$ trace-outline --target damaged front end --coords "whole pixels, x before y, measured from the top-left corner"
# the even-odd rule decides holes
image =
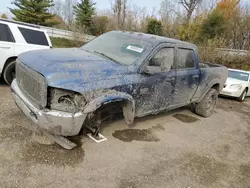
[[[133,123],[134,117],[135,105],[132,97],[126,94],[117,92],[103,93],[95,98],[86,100],[82,94],[61,89],[52,88],[48,88],[47,100],[47,104],[45,108],[39,108],[27,98],[20,88],[16,80],[14,80],[11,86],[15,101],[28,118],[32,120],[39,128],[51,136],[53,136],[53,140],[62,146],[67,149],[71,149],[76,146],[68,144],[69,141],[63,137],[78,135],[82,128],[84,127],[88,129],[93,133],[98,134],[101,122],[117,113],[122,112],[125,117],[126,122],[129,124]]]
[[[61,136],[73,136],[77,135],[80,131],[83,123],[88,116],[82,111],[76,111],[73,107],[68,104],[72,103],[68,101],[68,96],[68,95],[62,98],[60,96],[59,99],[58,104],[54,105],[50,104],[51,109],[47,108],[40,108],[30,101],[22,91],[15,80],[12,83],[11,87],[15,101],[18,107],[20,107],[27,117],[33,121],[39,128],[50,134]],[[61,105],[66,103],[69,106],[63,107]],[[53,101],[57,95],[49,97],[53,97],[53,99],[49,98]],[[74,111],[70,112],[71,107]],[[52,107],[56,107],[54,110]],[[79,99],[78,101],[83,99]],[[64,102],[67,101],[68,103]]]
[[[80,111],[84,111],[84,107],[86,106],[87,102],[83,96],[81,94],[74,92],[61,89],[51,88],[49,86],[48,90],[47,99],[47,108],[49,109],[58,110],[66,112],[76,113]]]

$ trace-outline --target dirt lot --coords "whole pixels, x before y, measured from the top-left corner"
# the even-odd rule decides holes
[[[0,116],[1,123],[0,128],[0,187],[8,188],[19,187],[31,188],[36,187],[63,187],[120,188],[141,188],[191,187],[250,187],[250,99],[244,103],[226,99],[220,99],[215,114],[210,118],[204,119],[193,114],[186,108],[150,117],[137,119],[135,128],[129,129],[123,120],[112,121],[101,131],[109,140],[98,145],[88,138],[74,138],[81,146],[72,151],[67,151],[55,145],[39,145],[36,140],[43,138],[31,131],[32,124],[14,104],[9,88],[5,84],[0,84],[0,103],[1,107]]]

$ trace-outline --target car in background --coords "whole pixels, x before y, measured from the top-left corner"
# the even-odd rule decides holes
[[[15,76],[15,64],[17,56],[22,53],[27,52],[32,50],[47,49],[51,48],[51,42],[49,36],[45,30],[41,30],[39,26],[8,20],[0,19],[0,76],[3,77],[6,82],[10,85]]]
[[[247,96],[250,96],[250,89],[249,91],[250,85],[250,72],[246,71],[233,69],[229,69],[229,72],[228,77],[223,89],[220,94],[224,96],[234,97],[238,99],[240,101],[244,101]]]

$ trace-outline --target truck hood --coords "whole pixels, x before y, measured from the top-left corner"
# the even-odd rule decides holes
[[[80,85],[91,82],[101,80],[105,80],[117,78],[122,77],[127,73],[128,69],[126,66],[123,66],[115,62],[108,60],[107,59],[85,51],[81,49],[75,48],[77,49],[60,49],[40,50],[28,52],[22,54],[18,57],[20,61],[29,67],[43,75],[46,79],[48,85],[52,87],[63,88],[67,85],[67,89],[70,84],[73,89],[75,84]]]
[[[244,84],[248,84],[248,82],[246,81],[235,79],[231,78],[227,78],[226,83],[226,85],[241,84],[243,85]]]

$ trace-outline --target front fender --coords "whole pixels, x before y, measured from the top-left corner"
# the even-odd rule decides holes
[[[85,108],[84,111],[85,114],[91,113],[95,111],[102,106],[113,102],[125,101],[125,103],[123,107],[123,112],[125,119],[125,120],[128,124],[132,124],[134,119],[135,113],[135,102],[132,96],[128,94],[120,92],[114,92],[112,93],[104,93],[100,96],[99,96],[90,102],[89,103]]]

